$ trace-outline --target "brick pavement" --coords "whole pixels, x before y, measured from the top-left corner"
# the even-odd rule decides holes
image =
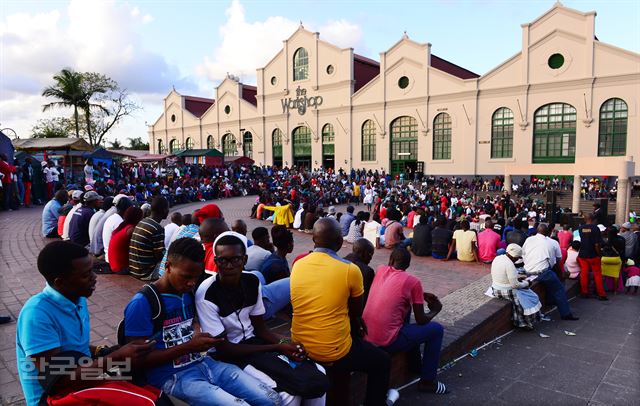
[[[16,319],[22,306],[28,298],[42,290],[44,282],[37,270],[36,261],[38,253],[48,241],[40,236],[42,206],[8,213],[0,212],[0,315],[9,315]],[[484,303],[489,299],[478,293],[484,291],[488,285],[490,266],[482,264],[465,264],[454,261],[446,262],[414,256],[409,271],[421,279],[425,289],[441,297],[445,307],[438,320],[448,326]],[[110,275],[99,275],[97,289],[89,300],[89,309],[91,313],[91,340],[93,344],[113,344],[115,340],[115,327],[122,316],[125,305],[134,293],[142,286],[141,282],[128,276]],[[15,362],[15,322],[0,326],[0,404],[20,404],[22,397]],[[250,231],[259,226],[270,227],[270,223],[248,218],[255,196],[215,201],[222,210],[229,224],[240,217],[245,220]],[[294,232],[295,249],[289,258],[290,262],[300,253],[311,250],[313,243],[310,235]],[[380,249],[375,252],[371,265],[374,269],[379,265],[387,263],[390,250]],[[207,203],[195,203],[177,207],[173,209],[186,214]],[[343,256],[350,252],[350,244],[345,244],[339,254]],[[344,206],[337,206],[338,211],[344,211]]]

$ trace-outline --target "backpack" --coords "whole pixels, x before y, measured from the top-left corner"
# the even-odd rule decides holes
[[[162,330],[165,312],[164,309],[164,304],[161,298],[160,293],[153,284],[146,284],[138,293],[142,294],[146,299],[151,307],[151,311],[153,327],[153,331],[152,335],[154,335]],[[119,345],[125,345],[125,320],[124,318],[118,323],[117,332],[117,341]]]

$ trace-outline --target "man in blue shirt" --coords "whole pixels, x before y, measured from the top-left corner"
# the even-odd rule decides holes
[[[194,289],[204,272],[204,263],[205,253],[201,243],[192,238],[179,238],[170,245],[164,275],[152,286],[160,295],[163,310],[161,330],[155,331],[149,301],[140,293],[135,295],[125,309],[124,333],[128,342],[143,343],[150,339],[154,340],[154,350],[147,355],[144,362],[147,381],[152,385],[192,405],[244,405],[271,406],[280,404],[280,399],[276,392],[236,366],[213,360],[205,354],[223,339],[199,332],[194,327],[195,310]]]
[[[84,202],[79,209],[75,211],[69,225],[69,237],[71,241],[82,246],[86,246],[90,243],[89,230],[89,225],[91,218],[95,213],[98,208],[102,205],[103,197],[99,195],[94,191],[89,191],[84,196]]]
[[[97,356],[98,349],[90,345],[90,325],[87,298],[94,292],[96,285],[96,276],[92,269],[92,261],[87,250],[79,245],[65,241],[54,241],[43,248],[38,257],[38,269],[48,283],[43,291],[30,298],[23,307],[18,318],[16,336],[17,367],[27,406],[36,406],[45,392],[42,386],[46,383],[49,389],[46,395],[57,396],[85,388],[99,386],[104,381],[95,376],[114,366],[113,361],[122,361],[129,359],[132,365],[136,365],[140,357],[150,350],[153,343],[138,345],[126,345],[101,358],[97,358],[87,363],[77,361],[85,357],[91,360],[92,356]],[[83,380],[87,375],[92,378]]]
[[[355,220],[355,216],[353,215],[354,211],[354,207],[350,205],[346,208],[346,212],[340,219],[340,225],[342,233],[343,238],[344,237],[348,235],[351,222]]]
[[[68,202],[68,193],[64,190],[58,190],[53,198],[44,207],[42,215],[42,236],[48,238],[58,238],[59,236],[57,232],[59,213],[59,209]]]

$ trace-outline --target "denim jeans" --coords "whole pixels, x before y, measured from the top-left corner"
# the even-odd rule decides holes
[[[561,317],[563,317],[571,315],[571,311],[563,284],[553,270],[549,269],[539,274],[536,280],[542,283],[545,287],[547,296],[547,300],[551,300],[557,307]]]
[[[269,319],[275,315],[275,313],[283,309],[290,304],[290,278],[283,278],[262,287],[263,302],[265,307],[265,313],[263,317],[265,320]]]
[[[390,353],[394,353],[408,351],[417,348],[424,343],[425,345],[422,357],[421,378],[427,381],[434,381],[437,375],[437,371],[444,330],[442,326],[436,322],[430,322],[424,325],[412,324],[404,324],[395,340],[387,346],[381,348]]]
[[[255,378],[249,375],[236,366],[218,361],[205,357],[201,362],[192,364],[174,375],[164,383],[161,390],[186,402],[190,405],[238,405],[281,406],[280,397],[275,391]]]

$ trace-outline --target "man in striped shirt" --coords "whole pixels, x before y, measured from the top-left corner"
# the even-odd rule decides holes
[[[169,206],[167,200],[161,196],[157,196],[152,200],[151,207],[151,215],[138,223],[133,232],[129,249],[129,262],[130,274],[135,277],[144,280],[150,280],[157,279],[157,274],[156,269],[163,257],[164,253],[164,229],[159,223],[166,218],[169,212]]]

